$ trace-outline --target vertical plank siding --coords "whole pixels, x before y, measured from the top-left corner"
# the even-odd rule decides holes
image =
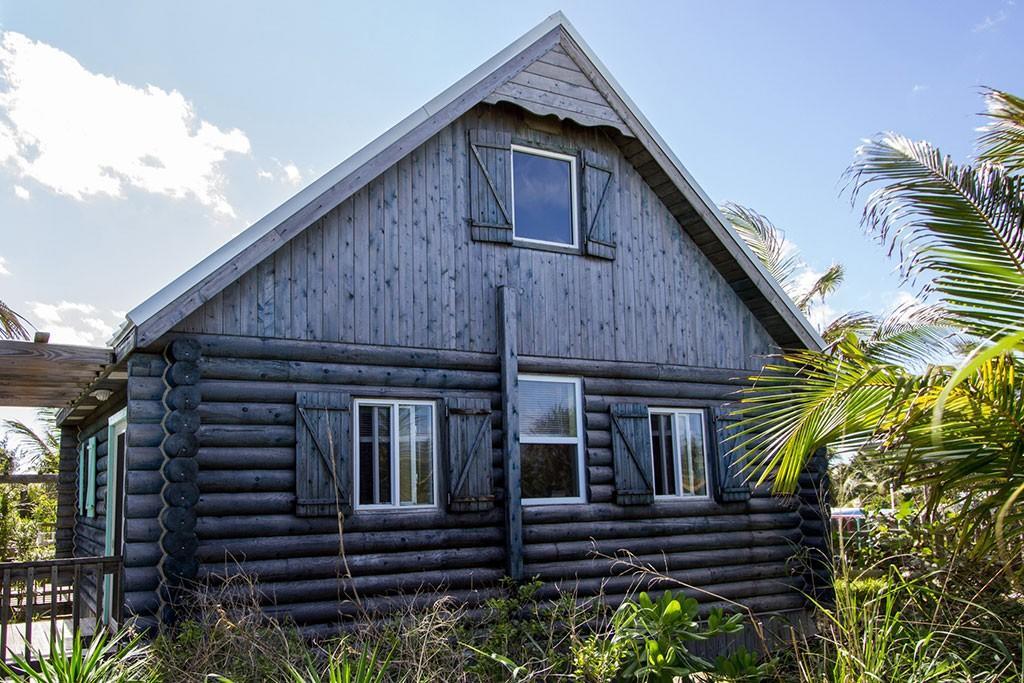
[[[755,367],[774,346],[770,336],[607,134],[565,122],[561,136],[529,128],[526,116],[514,108],[481,105],[426,142],[321,219],[180,324],[178,331],[235,335],[251,334],[253,320],[258,334],[272,337],[486,352],[496,352],[494,288],[505,283],[521,290],[520,351],[525,354],[722,367]],[[562,150],[593,150],[611,161],[616,171],[608,207],[614,211],[617,252],[613,261],[470,240],[467,176],[470,162],[467,130],[510,133],[517,142]]]

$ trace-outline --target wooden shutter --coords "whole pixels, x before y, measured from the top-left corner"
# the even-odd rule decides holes
[[[347,393],[313,391],[296,393],[296,514],[300,516],[334,516],[340,511],[345,515],[351,511],[352,444],[351,439],[351,400]]]
[[[589,149],[584,149],[581,155],[581,219],[585,254],[606,259],[614,259],[616,248],[614,230],[614,209],[615,205],[614,168],[612,162],[606,157]]]
[[[96,448],[97,444],[96,437],[94,436],[87,441],[87,474],[85,512],[87,516],[91,518],[95,516],[96,496]]]
[[[616,494],[616,502],[621,505],[636,505],[652,503],[654,499],[653,472],[649,412],[646,405],[634,403],[624,403],[611,405],[611,425]]]
[[[512,211],[511,134],[503,132],[473,129],[469,131],[469,165],[470,215],[471,232],[473,240],[506,243],[511,244],[513,240]]]
[[[494,503],[492,464],[491,411],[490,401],[486,399],[452,398],[447,401],[448,441],[448,509],[454,512],[477,511],[491,508]]]
[[[751,490],[741,470],[745,450],[737,447],[738,442],[733,437],[740,431],[736,426],[740,419],[731,415],[729,406],[721,406],[712,410],[717,443],[717,483],[715,497],[720,502],[740,502],[748,500],[751,496]]]

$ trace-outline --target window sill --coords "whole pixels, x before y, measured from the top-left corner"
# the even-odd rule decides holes
[[[564,254],[577,255],[582,255],[582,250],[579,246],[563,245],[552,243],[539,242],[520,238],[514,238],[512,244],[513,246],[517,247]]]

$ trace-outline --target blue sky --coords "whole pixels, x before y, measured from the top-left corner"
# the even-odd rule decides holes
[[[857,213],[840,194],[840,177],[860,139],[886,129],[931,140],[962,161],[970,155],[984,84],[1024,94],[1024,9],[1011,0],[980,2],[522,2],[343,3],[68,3],[0,1],[0,297],[60,340],[99,344],[124,312],[554,11],[562,9],[714,200],[740,202],[769,215],[817,271],[837,259],[847,265],[848,281],[831,303],[832,310],[883,310],[901,295],[892,262],[860,232]]]

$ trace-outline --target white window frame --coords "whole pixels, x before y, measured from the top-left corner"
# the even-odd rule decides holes
[[[709,444],[709,426],[706,411],[698,408],[673,408],[649,407],[649,428],[652,434],[651,449],[652,472],[653,474],[654,452],[653,427],[652,418],[656,415],[672,415],[673,437],[673,457],[675,468],[675,481],[677,493],[656,495],[655,500],[671,500],[688,499],[701,500],[708,499],[712,496]],[[702,426],[703,440],[705,490],[704,494],[685,493],[683,487],[683,440],[680,422],[686,422],[679,419],[683,415],[698,415]],[[687,457],[692,488],[693,458],[693,453],[688,453]],[[684,443],[689,444],[690,439],[686,438]]]
[[[535,244],[556,247],[566,249],[575,249],[579,247],[578,202],[577,173],[577,160],[575,156],[521,145],[511,144],[510,161],[511,211],[512,217],[513,241],[517,243]],[[572,243],[567,243],[542,240],[518,236],[516,232],[515,209],[515,178],[514,165],[515,151],[569,162],[570,166],[570,198],[572,231]]]
[[[518,383],[525,381],[545,382],[563,384],[572,384],[574,388],[574,397],[576,405],[576,437],[542,436],[527,436],[520,429],[519,444],[577,444],[578,497],[522,498],[522,505],[582,504],[587,502],[586,489],[586,478],[584,450],[584,436],[582,382],[580,378],[559,376],[520,374],[518,378]]]
[[[127,408],[123,408],[108,419],[106,506],[104,550],[104,555],[109,557],[120,555],[123,548],[114,548],[114,526],[117,520],[116,516],[124,517],[124,496],[119,500],[115,499],[119,478],[124,478],[124,473],[118,470],[117,465],[119,454],[117,448],[118,436],[125,433],[125,451],[127,451]],[[113,611],[113,574],[105,574],[104,580],[103,623],[110,624]],[[127,468],[127,457],[123,465]],[[125,494],[125,486],[121,492]],[[122,531],[122,545],[124,540]]]
[[[363,511],[400,511],[437,509],[439,504],[438,441],[438,413],[437,402],[432,400],[416,400],[365,398],[353,399],[353,417],[352,421],[353,441],[353,509]],[[399,432],[399,411],[401,406],[428,406],[431,410],[431,456],[433,503],[402,505],[400,501]],[[359,409],[364,406],[382,406],[391,408],[391,420],[392,448],[390,466],[393,472],[391,484],[392,503],[361,504],[361,495],[360,463],[361,459],[359,425]],[[415,469],[415,452],[413,452],[413,466]]]

